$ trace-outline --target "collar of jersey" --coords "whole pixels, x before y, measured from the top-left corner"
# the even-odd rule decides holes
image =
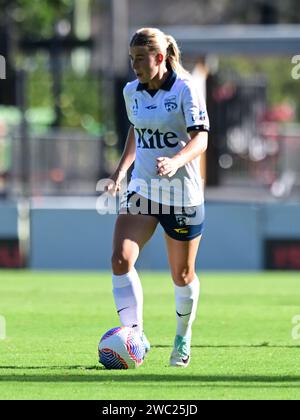
[[[169,75],[168,77],[164,82],[162,86],[157,90],[161,90],[170,91],[176,80],[177,76],[177,74],[172,70]],[[148,84],[145,84],[139,83],[137,87],[137,91],[148,90]]]

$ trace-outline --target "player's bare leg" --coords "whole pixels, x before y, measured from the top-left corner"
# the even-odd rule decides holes
[[[187,367],[190,361],[190,352],[192,332],[192,324],[195,319],[200,289],[199,280],[195,271],[195,262],[201,239],[201,236],[189,241],[180,241],[173,239],[166,235],[166,241],[168,252],[169,262],[175,290],[177,328],[173,351],[171,355],[170,362],[171,366]]]
[[[116,275],[124,275],[133,269],[140,252],[144,246],[150,239],[155,231],[158,221],[155,217],[147,215],[141,215],[123,214],[118,216],[115,227],[113,242],[112,267],[113,273]]]

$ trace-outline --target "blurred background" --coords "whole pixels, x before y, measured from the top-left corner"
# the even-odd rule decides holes
[[[128,127],[122,92],[124,84],[133,78],[128,59],[128,42],[138,27],[155,26],[176,38],[182,51],[184,65],[197,79],[205,94],[212,126],[207,153],[202,162],[202,172],[206,183],[207,217],[206,230],[198,261],[199,268],[214,270],[300,269],[300,10],[296,0],[281,2],[277,0],[216,0],[212,2],[201,0],[104,0],[9,0],[0,0],[0,268],[65,269],[110,269],[111,236],[116,215],[100,216],[96,211],[97,194],[96,185],[98,180],[107,177],[114,171],[123,149]],[[145,269],[167,269],[162,233],[160,229],[141,254],[139,265]]]

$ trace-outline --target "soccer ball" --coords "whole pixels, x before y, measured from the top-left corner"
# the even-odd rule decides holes
[[[142,364],[145,353],[144,345],[140,337],[132,328],[123,326],[114,328],[106,332],[101,339],[98,346],[99,361],[106,369],[131,369],[139,367]]]

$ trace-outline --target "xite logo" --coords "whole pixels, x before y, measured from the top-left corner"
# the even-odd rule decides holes
[[[179,142],[176,134],[172,132],[162,133],[157,129],[154,131],[150,129],[139,129],[135,128],[136,133],[138,134],[137,145],[138,148],[149,149],[162,149],[166,147],[173,148],[177,146]]]

